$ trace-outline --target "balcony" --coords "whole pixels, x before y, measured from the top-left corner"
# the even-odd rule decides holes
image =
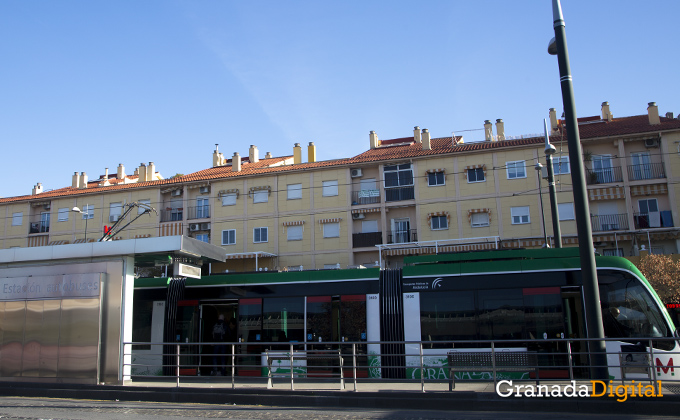
[[[635,228],[638,229],[657,228],[662,227],[673,227],[672,215],[671,211],[658,211],[660,212],[638,213],[634,213],[634,218]]]
[[[367,247],[371,247],[382,244],[382,232],[369,232],[367,233],[356,233],[352,235],[353,243],[353,248]]]
[[[29,234],[46,233],[50,232],[49,231],[49,221],[43,221],[39,222],[36,222],[30,223],[29,232]]]
[[[385,201],[388,202],[408,200],[414,199],[414,186],[404,186],[406,187],[401,187],[385,188]]]
[[[161,210],[160,214],[161,220],[159,221],[163,222],[182,221],[183,219],[183,208],[173,209],[169,208],[165,210]]]
[[[389,234],[387,240],[388,244],[396,244],[401,243],[416,242],[418,241],[417,236],[417,232],[414,228],[410,230],[393,232],[394,233]]]
[[[367,190],[352,191],[352,205],[371,204],[380,203],[381,201],[380,195],[380,191],[376,189]]]
[[[653,179],[657,179],[666,178],[664,169],[662,163],[649,163],[645,164],[629,165],[628,168],[628,174],[630,182],[631,181]]]
[[[187,220],[197,219],[201,219],[210,218],[210,205],[201,205],[203,206],[189,207],[188,210]]]
[[[624,230],[628,230],[628,221],[627,214],[612,214],[610,215],[592,215],[591,218],[592,231],[607,231]]]
[[[600,169],[596,170],[586,169],[586,180],[588,185],[601,184],[611,183],[618,182],[622,182],[623,180],[621,167],[614,167],[606,169]]]

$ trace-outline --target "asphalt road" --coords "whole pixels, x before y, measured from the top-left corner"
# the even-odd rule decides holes
[[[0,420],[103,420],[120,419],[129,420],[192,419],[220,418],[231,419],[292,420],[314,419],[333,420],[362,419],[396,419],[403,420],[412,419],[425,420],[446,419],[469,420],[501,419],[516,420],[542,420],[548,417],[552,420],[575,419],[612,420],[627,420],[648,419],[650,416],[630,415],[595,415],[563,413],[491,412],[461,412],[453,411],[365,410],[350,408],[304,408],[251,406],[133,402],[31,398],[0,398]],[[676,417],[654,416],[655,419],[668,419]]]

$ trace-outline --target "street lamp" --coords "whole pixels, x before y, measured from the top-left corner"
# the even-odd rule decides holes
[[[579,249],[584,295],[584,304],[586,312],[586,329],[588,338],[596,339],[588,342],[591,355],[591,379],[605,380],[609,378],[607,366],[606,350],[598,285],[589,209],[578,126],[566,38],[565,25],[559,0],[553,0],[552,5],[553,13],[555,38],[549,43],[548,52],[552,55],[557,55],[566,125],[574,201],[574,210],[578,235]]]
[[[542,224],[544,236],[544,247],[549,248],[550,246],[548,242],[547,232],[545,226],[545,218],[544,211],[542,194],[541,179],[541,170],[543,166],[540,162],[536,162],[535,169],[537,173],[538,183],[539,188],[540,206],[541,213],[542,219]]]
[[[557,203],[553,166],[552,159],[552,155],[556,153],[556,149],[549,141],[548,121],[544,119],[545,141],[545,149],[547,172],[548,178],[549,192],[551,207],[551,214],[553,227],[554,241],[554,245],[557,249],[562,247],[562,241],[559,220],[559,215]]]
[[[85,236],[84,241],[87,242],[87,227],[89,216],[89,209],[89,205],[86,205],[85,208],[88,211],[84,212],[78,207],[76,206],[71,209],[72,212],[78,213],[83,215],[85,219]]]

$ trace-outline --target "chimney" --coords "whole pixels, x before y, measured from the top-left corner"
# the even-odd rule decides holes
[[[602,103],[601,113],[602,111],[602,120],[608,121],[612,121],[613,120],[613,116],[610,111],[610,109],[609,102],[606,101]]]
[[[651,125],[655,125],[660,124],[660,121],[658,107],[656,103],[654,102],[649,102],[647,110],[648,110],[648,114],[649,124]]]
[[[36,195],[41,193],[43,192],[43,188],[41,183],[37,183],[32,190],[32,195]]]
[[[99,184],[101,186],[105,186],[109,185],[109,168],[105,168],[105,172]]]
[[[419,126],[415,126],[414,129],[414,141],[417,143],[422,143],[420,130]]]
[[[79,187],[80,188],[87,188],[88,178],[85,172],[82,172],[80,176]]]
[[[149,181],[153,181],[155,176],[155,165],[153,162],[149,162],[147,169],[147,175],[146,180]]]
[[[254,163],[259,162],[259,153],[258,148],[254,145],[250,145],[249,152],[249,161],[250,163]]]
[[[272,156],[271,152],[266,152],[265,159],[271,159],[272,157]]]
[[[422,149],[425,150],[431,150],[430,134],[428,130],[429,129],[423,129],[422,132]]]
[[[147,168],[145,164],[141,162],[138,171],[138,182],[144,182],[146,181],[147,173]]]
[[[72,177],[72,188],[80,188],[80,173],[78,172],[74,172],[74,174]]]
[[[673,112],[667,112],[666,114],[666,118],[673,119],[674,117],[674,116]]]
[[[241,160],[240,156],[238,152],[235,152],[232,158],[232,171],[235,172],[240,172],[241,170]]]
[[[218,144],[215,144],[215,149],[213,153],[213,167],[222,166],[224,165],[224,159],[223,154],[218,151]]]
[[[558,122],[555,108],[550,108],[549,112],[549,116],[551,125],[551,132],[553,133],[557,131],[558,131]]]
[[[374,149],[378,147],[379,146],[379,142],[378,137],[375,131],[370,131],[369,135],[370,145],[370,149]]]
[[[294,155],[293,153],[294,159],[294,164],[298,164],[302,163],[301,160],[301,147],[299,143],[295,143],[294,146]]]
[[[125,179],[126,176],[125,173],[124,167],[122,163],[120,163],[117,169],[117,179]]]
[[[309,142],[308,147],[308,162],[311,163],[312,163],[316,162],[316,147],[313,142]]]
[[[497,138],[496,136],[497,141],[505,140],[504,127],[504,123],[502,119],[497,119],[496,122],[496,128]]]
[[[485,137],[485,141],[493,141],[493,137],[492,126],[490,120],[485,120],[484,125]]]

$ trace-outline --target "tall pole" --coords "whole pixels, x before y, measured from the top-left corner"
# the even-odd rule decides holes
[[[592,379],[606,380],[609,378],[607,366],[606,350],[597,277],[589,209],[577,118],[575,107],[571,72],[569,62],[564,21],[559,0],[552,0],[554,22],[555,44],[558,61],[565,118],[573,188],[575,217],[577,226],[586,318],[587,337],[597,339],[589,342],[591,366],[590,371]],[[554,51],[549,47],[549,52]]]
[[[544,119],[545,141],[546,145],[545,150],[548,180],[551,209],[551,214],[554,238],[554,246],[557,248],[562,248],[562,243],[561,232],[559,222],[559,216],[556,193],[553,165],[552,160],[552,156],[556,151],[555,147],[550,144],[548,126],[547,120]]]
[[[548,240],[547,231],[545,225],[545,218],[543,202],[542,194],[541,177],[541,173],[542,165],[539,161],[535,166],[536,171],[537,175],[539,190],[540,203],[540,207],[542,219],[542,225],[544,237],[544,247],[549,248],[550,246]]]

